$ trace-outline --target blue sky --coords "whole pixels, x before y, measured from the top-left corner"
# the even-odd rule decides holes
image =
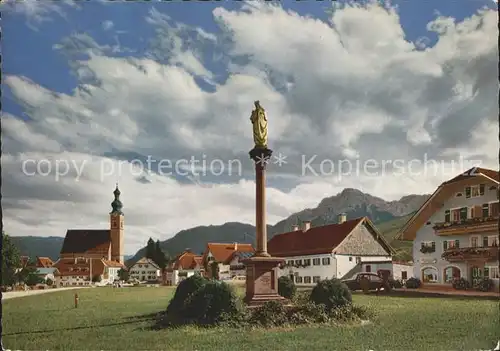
[[[151,237],[163,240],[186,228],[235,221],[254,223],[254,174],[247,152],[253,146],[249,118],[255,100],[259,99],[268,113],[271,149],[287,157],[286,163],[268,168],[268,219],[272,224],[299,210],[316,206],[323,198],[337,194],[344,188],[355,188],[390,201],[411,193],[431,193],[441,182],[474,165],[497,168],[497,156],[490,152],[498,147],[498,15],[497,4],[491,0],[464,0],[369,2],[336,2],[334,11],[330,1],[284,1],[276,3],[225,1],[205,3],[110,2],[96,1],[83,2],[28,1],[4,3],[2,17],[3,51],[2,152],[4,224],[11,235],[33,235],[34,226],[39,236],[63,236],[67,228],[105,227],[115,182],[120,182],[128,231],[127,251],[132,253]],[[159,174],[159,162],[144,170],[144,160],[150,158],[178,163],[191,157],[204,158],[211,164],[176,168],[172,174]],[[57,174],[56,164],[68,165],[66,174]],[[43,163],[52,167],[44,174],[34,166]],[[366,171],[367,162],[375,163],[376,173]],[[133,172],[134,161],[143,162],[139,173]],[[240,162],[236,172],[228,166],[231,161]],[[36,168],[23,169],[26,161]],[[430,168],[426,160],[436,161]]]

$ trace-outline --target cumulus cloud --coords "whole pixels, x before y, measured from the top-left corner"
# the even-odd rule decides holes
[[[270,148],[286,156],[286,165],[270,164],[268,197],[269,222],[275,222],[298,210],[316,205],[321,199],[349,186],[391,200],[409,193],[429,193],[441,182],[476,163],[495,169],[498,141],[497,12],[483,10],[461,22],[439,16],[427,26],[439,36],[435,45],[408,42],[396,10],[375,5],[347,5],[335,10],[326,22],[262,3],[248,3],[239,10],[216,9],[212,14],[219,27],[217,34],[176,22],[156,9],[144,20],[157,30],[146,56],[127,56],[97,42],[89,35],[75,34],[54,47],[66,56],[80,84],[69,94],[49,90],[24,76],[6,76],[5,84],[29,117],[28,121],[7,113],[2,119],[4,176],[6,227],[15,235],[33,235],[33,221],[39,235],[63,235],[66,228],[107,226],[107,213],[115,181],[119,181],[126,212],[128,252],[132,252],[152,236],[163,240],[183,228],[231,221],[254,222],[254,198],[253,169],[247,153],[253,143],[249,118],[254,100],[260,100],[268,113]],[[56,181],[54,176],[29,176],[21,173],[23,160],[74,160],[77,165],[87,160],[81,177],[75,169]],[[208,163],[201,166],[182,168],[162,176],[158,162],[143,172],[130,171],[130,160],[168,160],[171,166],[192,156]],[[437,170],[423,167],[427,158],[442,161]],[[102,164],[115,165],[112,173],[101,179]],[[372,159],[378,163],[368,171],[363,165]],[[119,160],[124,160],[126,171],[117,172]],[[232,159],[237,171],[226,172]],[[340,167],[342,160],[349,160],[352,169],[346,166]],[[396,160],[405,166],[404,172],[394,164]],[[220,176],[221,163],[212,161],[220,159],[225,168]]]

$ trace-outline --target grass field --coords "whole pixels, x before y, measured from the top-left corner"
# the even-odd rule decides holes
[[[57,292],[43,295],[15,298],[3,302],[3,342],[6,349],[37,350],[243,350],[465,350],[491,349],[500,338],[499,309],[497,301],[462,300],[439,298],[408,298],[402,297],[354,295],[355,303],[370,306],[376,310],[377,316],[371,324],[360,326],[329,327],[325,326],[310,326],[293,329],[255,330],[182,328],[175,330],[149,330],[153,322],[150,315],[164,310],[173,293],[173,288],[161,287],[157,288],[101,288]],[[79,295],[79,307],[74,309],[74,294],[77,291]]]

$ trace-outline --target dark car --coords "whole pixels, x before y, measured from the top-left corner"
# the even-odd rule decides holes
[[[378,290],[382,287],[383,283],[382,278],[378,275],[374,273],[358,273],[350,279],[341,281],[346,284],[351,291],[363,290],[363,284],[367,284],[368,290]],[[362,283],[363,279],[366,283]]]

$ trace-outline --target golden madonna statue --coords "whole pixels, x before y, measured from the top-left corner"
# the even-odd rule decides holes
[[[259,101],[254,101],[255,108],[252,112],[250,119],[252,123],[253,127],[253,135],[255,146],[255,148],[267,148],[268,140],[268,124],[266,114],[264,108],[260,105]]]

